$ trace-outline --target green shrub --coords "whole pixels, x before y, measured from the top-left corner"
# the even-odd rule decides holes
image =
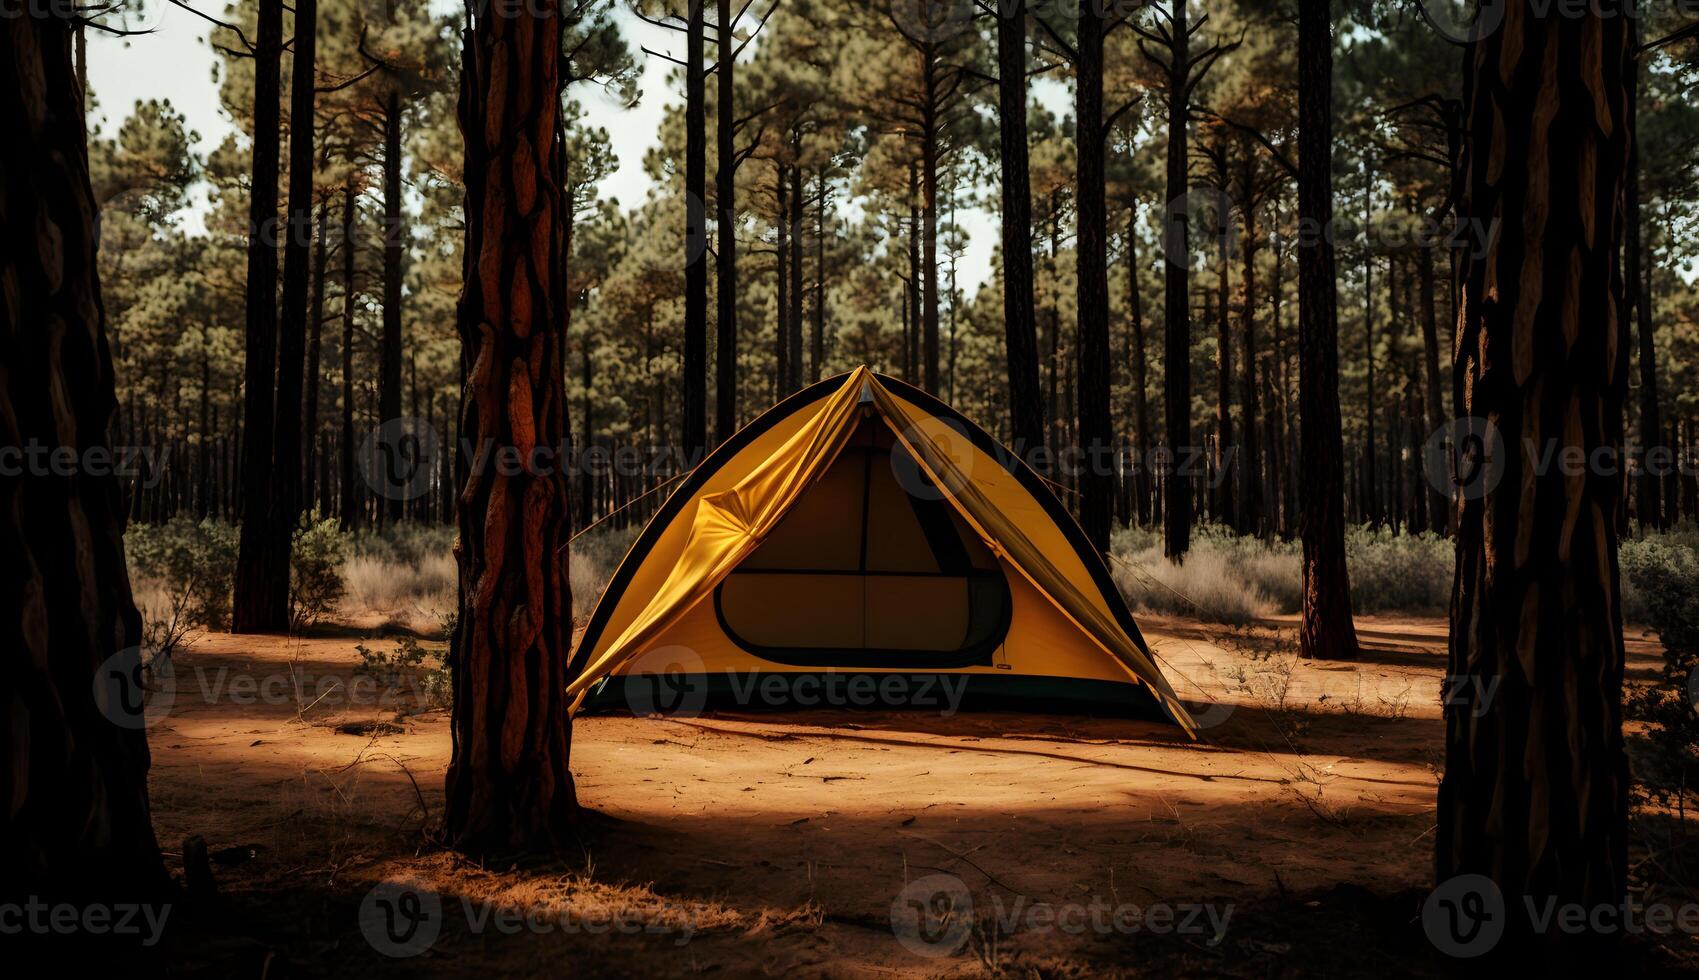
[[[1396,612],[1413,614],[1442,615],[1448,611],[1455,572],[1455,542],[1430,532],[1393,534],[1389,528],[1373,529],[1358,526],[1347,529],[1346,551],[1354,611],[1358,613]]]
[[[377,651],[358,643],[354,649],[361,660],[354,673],[372,679],[385,689],[383,694],[411,693],[417,695],[420,709],[448,707],[452,700],[451,676],[447,663],[447,648],[437,646],[425,647],[412,637],[402,637],[390,652]]]
[[[219,521],[176,518],[158,525],[133,524],[125,534],[125,546],[133,584],[143,615],[145,631],[159,635],[171,634],[186,625],[213,630],[228,629],[238,544],[237,528]]]
[[[1632,583],[1646,623],[1658,632],[1665,653],[1656,683],[1630,688],[1625,705],[1628,716],[1648,723],[1644,735],[1630,738],[1637,788],[1643,797],[1664,804],[1674,804],[1699,792],[1699,712],[1695,705],[1695,668],[1699,666],[1699,548],[1678,534],[1652,536],[1636,542],[1625,542],[1619,553],[1624,582]]]
[[[1302,550],[1300,541],[1264,541],[1213,523],[1195,526],[1188,555],[1179,566],[1166,561],[1158,533],[1134,528],[1116,530],[1112,540],[1112,571],[1119,587],[1135,608],[1239,626],[1271,613],[1296,613],[1301,607]],[[1345,541],[1354,611],[1361,613],[1395,612],[1443,615],[1449,605],[1455,558],[1453,542],[1433,534],[1393,534],[1390,529],[1348,528]]]
[[[291,556],[290,619],[292,628],[298,629],[314,624],[335,608],[345,592],[342,571],[346,550],[346,538],[333,518],[315,521],[309,518],[295,531]]]

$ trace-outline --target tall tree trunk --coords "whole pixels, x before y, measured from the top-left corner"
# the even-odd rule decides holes
[[[1625,78],[1628,94],[1627,114],[1630,131],[1634,135],[1626,181],[1624,266],[1623,275],[1628,285],[1630,309],[1635,313],[1639,375],[1639,436],[1642,453],[1660,444],[1662,431],[1656,364],[1655,335],[1651,306],[1650,263],[1645,261],[1637,119],[1640,65],[1638,60]],[[1636,509],[1643,528],[1661,528],[1666,526],[1662,506],[1660,477],[1643,473],[1637,481]]]
[[[1186,469],[1192,449],[1190,359],[1191,335],[1188,271],[1189,235],[1185,201],[1189,191],[1187,140],[1190,53],[1186,3],[1177,0],[1171,4],[1170,71],[1167,88],[1166,206],[1163,237],[1165,291],[1164,304],[1165,341],[1164,372],[1165,440],[1170,459],[1165,480],[1164,505],[1164,553],[1170,560],[1181,561],[1189,549],[1193,510],[1191,475]]]
[[[1237,509],[1240,531],[1266,537],[1269,529],[1264,514],[1262,465],[1259,441],[1259,388],[1257,383],[1258,355],[1256,332],[1257,282],[1256,258],[1259,252],[1256,191],[1259,178],[1258,148],[1248,142],[1241,142],[1243,174],[1240,182],[1244,198],[1242,205],[1243,230],[1240,302],[1242,329],[1242,352],[1239,375],[1242,445],[1239,467],[1241,482]]]
[[[682,397],[683,451],[692,464],[701,458],[707,446],[707,302],[708,286],[706,210],[705,31],[706,0],[694,0],[686,4],[686,99],[685,118],[686,140],[685,179],[686,226],[684,242],[685,256],[685,306]]]
[[[1111,420],[1109,314],[1107,266],[1107,215],[1105,195],[1105,135],[1103,104],[1104,23],[1096,0],[1080,0],[1076,72],[1077,204],[1077,341],[1075,355],[1079,379],[1077,392],[1078,444],[1082,457],[1078,483],[1080,524],[1088,540],[1099,552],[1108,552],[1114,504],[1114,434]]]
[[[322,467],[314,462],[318,440],[320,380],[327,261],[328,203],[321,202],[317,209],[313,266],[313,277],[308,317],[307,361],[302,412],[303,424],[303,475],[300,498],[305,505],[313,500],[315,484],[323,484],[327,479]]]
[[[910,205],[908,247],[910,317],[909,328],[905,333],[905,381],[923,386],[919,338],[922,332],[922,323],[921,234],[919,168],[912,161],[909,166],[908,196]]]
[[[1502,28],[1475,42],[1463,100],[1470,109],[1460,219],[1484,221],[1511,214],[1490,249],[1466,258],[1456,364],[1459,415],[1494,419],[1493,466],[1465,497],[1459,522],[1446,707],[1447,758],[1438,798],[1435,873],[1441,883],[1460,875],[1485,875],[1503,896],[1508,931],[1493,953],[1506,965],[1543,952],[1547,968],[1563,968],[1615,944],[1608,936],[1549,928],[1538,937],[1532,920],[1553,902],[1617,910],[1627,901],[1628,771],[1621,730],[1624,659],[1615,512],[1623,490],[1619,472],[1537,466],[1547,448],[1620,459],[1627,374],[1626,300],[1614,255],[1624,239],[1624,174],[1631,154],[1627,112],[1632,46],[1629,22],[1619,16],[1540,17],[1524,2],[1508,4]]]
[[[940,155],[940,122],[938,118],[938,61],[928,43],[921,52],[925,90],[922,105],[921,159],[922,163],[922,258],[924,282],[921,330],[923,387],[930,393],[939,394],[940,361],[937,234]]]
[[[259,0],[254,58],[255,89],[246,286],[246,358],[244,376],[244,412],[242,516],[232,609],[233,633],[276,632],[287,627],[286,593],[281,617],[276,600],[276,561],[271,553],[279,539],[273,527],[272,478],[274,399],[277,333],[277,191],[280,139],[281,0]]]
[[[1141,527],[1148,526],[1151,516],[1151,493],[1150,452],[1151,440],[1148,389],[1148,359],[1142,298],[1139,282],[1139,263],[1137,243],[1137,208],[1128,206],[1127,245],[1128,303],[1130,315],[1130,329],[1133,345],[1132,380],[1136,426],[1135,445],[1138,457],[1134,462],[1134,479],[1138,520]]]
[[[789,345],[792,352],[790,386],[794,392],[802,387],[804,350],[802,329],[804,285],[803,273],[805,248],[803,232],[805,217],[805,184],[801,159],[802,150],[800,133],[793,136],[793,150],[798,162],[791,172],[791,187],[790,200],[792,212],[788,219],[793,230],[793,245],[790,256],[790,309],[788,316],[790,335]]]
[[[383,170],[384,194],[383,307],[378,419],[380,425],[401,418],[402,310],[402,261],[405,236],[403,225],[401,177],[402,155],[402,110],[399,89],[391,89],[384,112],[385,142]],[[400,520],[403,514],[403,493],[387,493],[387,519],[392,522]]]
[[[1217,429],[1214,518],[1226,526],[1235,528],[1239,526],[1234,483],[1234,455],[1237,449],[1231,412],[1233,368],[1233,349],[1230,326],[1229,277],[1229,244],[1231,219],[1227,198],[1226,148],[1224,143],[1217,147],[1218,168],[1215,175],[1221,195],[1218,199],[1215,234],[1217,248],[1214,310],[1217,343],[1216,366],[1217,370],[1216,411]]]
[[[453,751],[446,778],[445,839],[454,848],[479,855],[558,846],[574,838],[576,800],[569,765],[570,723],[564,698],[571,630],[568,475],[557,467],[508,477],[493,468],[472,469],[458,500],[459,613],[451,650]],[[559,311],[567,301],[558,253],[563,246],[564,171],[560,106],[561,20],[536,11],[521,16],[479,15],[465,34],[459,115],[465,142],[465,280],[457,320],[470,365],[463,393],[463,437],[475,446],[487,440],[527,457],[535,446],[558,446],[566,436],[565,346]]]
[[[1300,647],[1303,657],[1332,660],[1355,658],[1358,653],[1344,549],[1344,456],[1338,400],[1337,311],[1335,255],[1329,235],[1317,234],[1299,243],[1301,468],[1304,478],[1301,525],[1303,554]],[[1299,227],[1322,229],[1333,227],[1331,0],[1299,0]]]
[[[777,288],[775,401],[791,393],[790,381],[791,375],[790,362],[792,355],[789,342],[789,273],[788,269],[790,220],[787,167],[776,163],[776,260]]]
[[[356,478],[354,418],[353,350],[356,295],[356,257],[358,208],[354,176],[345,179],[343,190],[342,265],[342,329],[340,351],[341,382],[340,493],[339,517],[342,527],[350,532],[362,525],[362,498]]]
[[[268,573],[273,630],[289,628],[289,592],[293,534],[302,506],[302,396],[310,282],[310,247],[313,231],[315,80],[317,0],[295,0],[291,82],[287,238],[284,247],[284,265],[273,439],[271,518],[268,526],[275,539],[266,552],[271,564]]]
[[[1425,369],[1427,429],[1429,433],[1438,432],[1445,423],[1442,394],[1439,339],[1433,256],[1433,248],[1419,246],[1417,250],[1424,365]],[[1428,505],[1431,529],[1442,535],[1450,530],[1453,516],[1449,496],[1430,487]]]
[[[1005,341],[1008,370],[1008,392],[1012,443],[1028,461],[1044,462],[1044,417],[1040,384],[1032,244],[1032,212],[1027,123],[1026,0],[1015,0],[1015,8],[997,19],[999,91],[999,136],[1002,206],[1001,220]]]
[[[717,172],[716,176],[718,263],[716,336],[716,403],[715,442],[724,442],[737,428],[737,308],[738,298],[736,240],[737,225],[734,72],[735,52],[733,31],[734,23],[730,0],[717,0]]]
[[[139,700],[141,621],[132,601],[123,545],[125,499],[117,477],[84,471],[71,476],[36,475],[0,480],[0,552],[6,556],[0,598],[8,736],[4,782],[8,813],[0,840],[0,901],[153,902],[170,899],[171,885],[153,832],[147,789],[149,760],[143,703]],[[84,460],[90,452],[107,452],[117,402],[97,268],[96,202],[90,184],[82,103],[72,66],[72,22],[62,13],[0,18],[0,128],[0,210],[9,224],[0,246],[0,281],[6,285],[0,308],[0,446],[15,452],[32,445],[62,447]]]
[[[1377,472],[1377,441],[1374,310],[1372,232],[1369,228],[1370,205],[1366,191],[1364,210],[1365,226],[1363,326],[1365,346],[1366,382],[1366,434],[1364,449],[1363,510],[1368,523],[1378,527],[1381,521]]]
[[[825,345],[826,241],[826,220],[828,188],[825,170],[823,166],[817,175],[817,193],[815,215],[815,254],[817,274],[814,285],[814,296],[810,367],[810,382],[821,381],[825,354]]]

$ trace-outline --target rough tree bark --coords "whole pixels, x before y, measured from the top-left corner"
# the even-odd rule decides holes
[[[280,142],[280,66],[282,45],[281,0],[259,0],[254,50],[255,93],[245,300],[246,312],[246,358],[244,367],[241,526],[232,605],[232,632],[239,633],[280,632],[287,628],[287,576],[283,580],[284,600],[281,608],[277,601],[276,560],[272,554],[278,538],[272,527],[274,393],[277,337],[278,177]]]
[[[1621,729],[1624,658],[1615,512],[1624,486],[1615,466],[1539,466],[1541,452],[1574,453],[1620,463],[1628,365],[1624,285],[1616,255],[1624,240],[1624,174],[1631,154],[1628,116],[1632,45],[1628,21],[1591,11],[1572,17],[1539,17],[1524,0],[1507,4],[1502,28],[1476,42],[1466,78],[1469,135],[1460,219],[1513,215],[1485,253],[1466,257],[1455,370],[1459,414],[1495,421],[1490,463],[1463,489],[1451,621],[1446,769],[1439,788],[1435,870],[1439,882],[1467,874],[1487,876],[1503,894],[1508,932],[1494,951],[1506,964],[1544,953],[1548,970],[1603,951],[1611,937],[1553,929],[1538,937],[1531,918],[1551,900],[1587,909],[1620,908],[1627,897],[1628,771]]]
[[[9,805],[0,844],[0,901],[152,902],[169,896],[171,887],[151,825],[147,787],[149,756],[142,716],[109,716],[91,694],[99,680],[122,683],[138,679],[141,620],[132,601],[123,544],[125,505],[119,480],[89,469],[69,476],[44,474],[0,481],[0,652],[0,698],[7,706],[6,764],[0,782]],[[0,145],[0,208],[9,229],[0,240],[0,337],[0,446],[15,451],[29,445],[69,448],[80,459],[111,452],[109,436],[117,403],[96,261],[95,203],[86,159],[83,105],[72,65],[72,23],[65,15],[0,18]],[[140,707],[116,687],[107,708]]]
[[[445,838],[451,846],[474,855],[556,847],[572,838],[576,803],[569,767],[570,725],[564,695],[571,631],[568,475],[558,466],[508,476],[482,458],[471,462],[458,503],[459,614],[451,649],[453,751],[446,778]],[[465,277],[457,319],[468,368],[462,395],[461,433],[467,445],[516,450],[523,460],[538,446],[559,446],[566,435],[565,346],[558,309],[567,301],[557,258],[564,242],[564,174],[560,109],[560,19],[533,11],[520,16],[478,15],[464,35],[459,116],[465,143]]]
[[[1338,399],[1338,338],[1335,254],[1328,230],[1333,219],[1332,158],[1332,61],[1331,0],[1299,0],[1299,242],[1301,470],[1305,480],[1301,495],[1301,533],[1303,553],[1300,651],[1305,658],[1350,659],[1358,655],[1344,547],[1344,454]]]

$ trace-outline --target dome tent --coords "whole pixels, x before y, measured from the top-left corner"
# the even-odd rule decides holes
[[[592,614],[573,659],[574,679],[567,690],[574,707],[629,704],[660,675],[697,696],[757,690],[748,680],[770,675],[950,674],[975,700],[1016,701],[1035,709],[1084,703],[1162,714],[1192,733],[1192,719],[1160,671],[1099,555],[1038,475],[976,425],[927,393],[863,367],[808,387],[764,413],[716,449],[674,490],[624,558]]]

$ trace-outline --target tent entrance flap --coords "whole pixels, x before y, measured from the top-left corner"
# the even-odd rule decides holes
[[[864,417],[832,466],[802,495],[761,546],[714,590],[715,613],[725,634],[744,651],[766,662],[796,667],[934,670],[990,665],[1010,626],[1010,596],[1003,570],[989,548],[932,486],[882,419]]]

